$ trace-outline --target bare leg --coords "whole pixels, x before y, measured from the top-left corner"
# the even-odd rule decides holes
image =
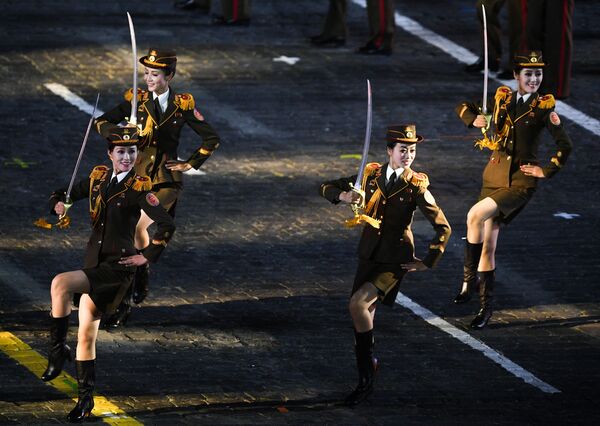
[[[368,331],[373,329],[373,325],[375,310],[375,303],[377,300],[378,290],[372,283],[368,282],[361,286],[359,290],[354,293],[350,300],[349,307],[355,330],[360,333]]]
[[[51,315],[55,318],[68,316],[71,312],[71,301],[74,293],[89,293],[90,289],[90,285],[87,277],[83,271],[78,270],[76,271],[65,272],[55,276],[52,282],[51,287],[52,308]]]
[[[144,211],[141,211],[141,215],[136,226],[135,239],[135,246],[139,251],[145,248],[150,244],[150,239],[149,234],[147,230],[149,226],[154,222]]]
[[[469,211],[467,217],[467,242],[474,244],[482,243],[484,238],[484,223],[485,221],[498,215],[499,211],[498,206],[494,200],[488,197],[475,204]]]
[[[491,271],[495,269],[495,254],[499,232],[499,224],[495,222],[491,217],[484,222],[483,248],[478,268],[478,271]]]
[[[76,359],[79,361],[94,360],[96,357],[96,343],[100,321],[102,313],[97,308],[91,298],[86,293],[81,297],[79,309],[79,319],[78,340],[76,354]]]

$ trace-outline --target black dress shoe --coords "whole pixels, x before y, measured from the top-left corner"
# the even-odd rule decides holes
[[[196,10],[202,13],[207,14],[209,13],[210,9],[210,7],[204,6],[199,5],[195,0],[183,0],[174,3],[174,7],[181,10]]]
[[[344,46],[346,42],[345,38],[337,36],[327,36],[320,35],[316,36],[310,37],[310,43],[315,46],[320,47],[335,47],[335,48]]]
[[[223,16],[221,15],[213,15],[212,20],[212,24],[214,25],[229,26],[249,26],[250,22],[250,18],[242,18],[234,20],[232,19],[227,19]]]
[[[386,47],[382,46],[378,47],[373,43],[370,42],[365,45],[361,47],[356,52],[360,54],[371,55],[384,55],[388,56],[392,54],[392,47]]]
[[[476,316],[472,321],[470,325],[471,329],[483,329],[487,324],[492,316],[493,309],[489,308],[482,308]]]
[[[484,68],[484,60],[480,58],[475,62],[471,64],[465,66],[465,71],[473,73],[481,72]],[[488,65],[489,70],[492,71],[497,72],[499,69],[499,62],[495,61],[491,61]]]

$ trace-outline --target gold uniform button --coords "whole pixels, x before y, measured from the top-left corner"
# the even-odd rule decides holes
[[[153,160],[155,159],[155,156],[153,155],[151,155],[150,159]]]
[[[381,235],[381,232],[380,231],[376,234]]]
[[[383,200],[382,204],[385,205],[386,204],[386,200]]]

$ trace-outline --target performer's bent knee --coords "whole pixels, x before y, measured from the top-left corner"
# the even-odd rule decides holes
[[[482,227],[486,219],[479,211],[472,208],[469,212],[468,211],[466,223],[467,227]]]
[[[51,297],[61,297],[69,293],[68,285],[68,281],[63,274],[57,274],[53,279],[51,285]]]

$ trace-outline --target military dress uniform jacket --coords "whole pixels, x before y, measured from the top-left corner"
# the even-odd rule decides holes
[[[149,176],[155,189],[162,187],[178,187],[182,185],[182,173],[178,171],[171,171],[165,167],[166,160],[178,160],[178,149],[180,134],[184,124],[189,125],[202,139],[202,145],[186,160],[193,168],[198,169],[212,154],[215,149],[219,146],[220,140],[216,132],[206,121],[195,105],[195,101],[191,94],[176,94],[171,87],[169,92],[168,107],[164,113],[157,112],[154,105],[152,93],[138,89],[138,103],[137,120],[141,130],[142,143],[135,170],[138,175]],[[106,138],[110,133],[113,126],[129,118],[131,113],[132,88],[125,93],[125,101],[96,119],[95,124],[97,131]]]
[[[557,150],[547,165],[541,166],[545,177],[551,178],[563,167],[572,149],[572,142],[562,126],[559,116],[554,111],[555,102],[552,95],[541,96],[537,93],[532,94],[524,104],[517,112],[516,97],[508,87],[503,86],[498,88],[495,97],[495,105],[492,118],[494,122],[496,143],[486,146],[493,150],[483,174],[483,188],[508,188],[512,187],[529,188],[536,188],[538,178],[524,175],[520,170],[520,164],[538,164],[537,154],[540,141],[540,135],[544,127],[548,130],[557,145]],[[460,119],[470,128],[479,113],[476,104],[464,102],[456,107],[456,111]]]
[[[436,234],[430,243],[428,253],[423,262],[428,267],[434,267],[441,257],[451,233],[451,228],[442,210],[437,205],[434,198],[428,189],[429,181],[425,174],[405,169],[388,194],[385,189],[385,171],[386,167],[373,162],[366,167],[364,181],[366,212],[372,217],[381,221],[379,230],[368,224],[364,226],[358,249],[359,258],[380,263],[398,264],[415,261],[414,242],[411,227],[414,213],[417,207],[432,225]],[[340,193],[351,190],[350,184],[355,182],[356,176],[326,182],[321,185],[320,194],[335,205],[340,202],[339,197]]]
[[[172,218],[159,203],[157,197],[148,190],[151,185],[149,178],[136,175],[133,170],[107,194],[107,188],[113,172],[106,166],[96,166],[88,178],[80,181],[73,186],[70,197],[74,202],[87,197],[92,224],[92,232],[86,248],[84,268],[93,268],[104,262],[108,263],[113,270],[134,271],[135,267],[122,266],[117,262],[123,257],[138,254],[134,245],[135,229],[142,209],[158,225],[150,244],[142,253],[151,262],[156,262],[176,229]],[[50,196],[50,208],[53,213],[57,201],[64,201],[65,190],[57,190]]]

